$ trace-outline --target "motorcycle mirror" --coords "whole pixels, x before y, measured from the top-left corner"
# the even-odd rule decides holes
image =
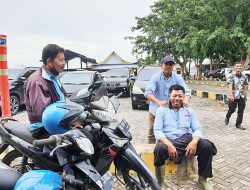
[[[94,89],[96,89],[100,87],[102,83],[101,81],[96,81],[95,83],[94,81],[93,88]]]
[[[93,87],[92,83],[88,88],[89,91],[92,91]]]

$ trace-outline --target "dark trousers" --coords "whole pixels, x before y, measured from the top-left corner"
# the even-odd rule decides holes
[[[202,176],[206,178],[210,178],[213,177],[212,172],[212,161],[213,155],[217,154],[217,149],[213,143],[206,139],[200,139],[197,145],[196,156],[197,156],[198,164],[198,172],[199,176]],[[180,164],[182,160],[182,159],[185,155],[185,149],[192,139],[192,135],[190,134],[186,134],[174,140],[170,140],[175,147],[176,147],[178,154],[178,159],[174,159],[174,163]],[[169,157],[168,151],[166,145],[159,141],[159,143],[158,141],[154,150],[154,165],[157,167],[163,166],[165,163],[165,159],[166,161]]]
[[[241,99],[236,99],[233,101],[229,101],[228,105],[229,109],[226,115],[226,118],[229,119],[230,119],[231,116],[235,111],[238,105],[238,110],[236,124],[234,125],[239,126],[242,124],[243,118],[243,114],[245,109],[246,103],[246,102],[245,98],[239,98]]]

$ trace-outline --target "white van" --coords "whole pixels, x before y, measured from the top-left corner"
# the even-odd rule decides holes
[[[228,77],[231,72],[232,72],[233,68],[233,67],[229,68],[224,68],[225,71],[225,75],[226,81]]]
[[[250,65],[248,65],[245,71],[244,69],[242,73],[246,75],[250,81]]]

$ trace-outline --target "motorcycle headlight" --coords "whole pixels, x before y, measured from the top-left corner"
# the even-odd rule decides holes
[[[127,143],[129,140],[127,139],[123,139],[121,138],[117,139],[112,137],[108,137],[112,140],[113,143],[120,147],[124,147],[122,146]]]
[[[137,86],[135,84],[132,89],[132,92],[136,94],[143,94],[143,91],[141,90],[142,89]]]
[[[89,89],[85,88],[81,90],[77,93],[76,97],[79,96],[81,96],[87,93],[89,91],[87,90]]]
[[[96,110],[92,110],[93,115],[99,119],[99,120],[104,121],[110,121],[114,120],[115,116],[115,115],[110,113],[106,111]]]
[[[84,137],[86,138],[82,137],[78,137],[74,139],[76,140],[75,141],[78,146],[82,151],[86,152],[86,153],[91,155],[94,154],[94,148],[91,142],[88,138]]]

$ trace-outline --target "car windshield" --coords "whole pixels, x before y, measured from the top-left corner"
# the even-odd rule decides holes
[[[92,74],[90,73],[66,73],[64,74],[60,77],[60,79],[61,83],[65,85],[66,84],[71,84],[75,85],[84,84],[90,84],[92,80]]]
[[[149,81],[152,75],[157,72],[160,71],[160,66],[159,68],[155,67],[157,68],[143,69],[141,70],[138,75],[137,80],[144,81]]]
[[[126,68],[126,70],[124,69],[120,69],[122,70],[115,69],[117,70],[108,70],[105,75],[105,78],[113,77],[116,78],[114,77],[119,78],[125,78],[129,76],[129,72]]]
[[[9,68],[8,71],[8,79],[10,80],[14,80],[18,78],[21,73],[23,69],[19,69]]]

